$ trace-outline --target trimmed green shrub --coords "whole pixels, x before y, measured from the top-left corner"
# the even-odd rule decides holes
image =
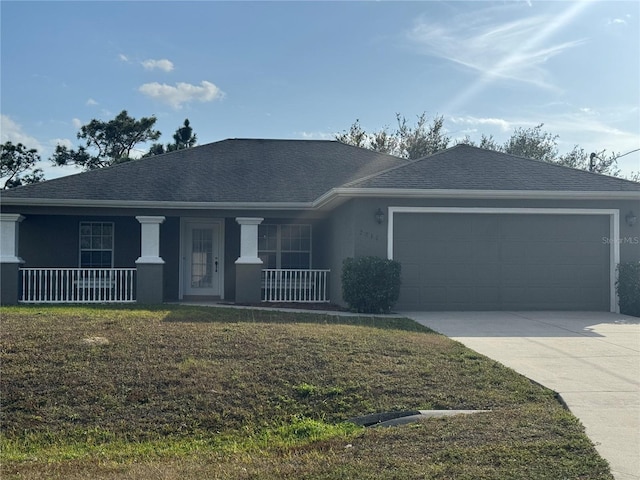
[[[616,288],[619,299],[620,313],[640,317],[640,261],[636,262],[632,262],[622,263],[618,265],[618,279],[616,282]]]
[[[400,263],[396,261],[373,256],[356,257],[344,259],[342,271],[342,296],[351,309],[359,313],[388,313],[398,300],[401,281],[400,277],[401,269]]]

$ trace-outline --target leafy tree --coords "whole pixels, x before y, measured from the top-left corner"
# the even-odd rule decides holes
[[[366,148],[378,151],[376,148],[371,148],[370,141],[370,134],[363,130],[358,119],[351,125],[348,131],[345,131],[341,134],[336,134],[335,139],[342,143],[362,148]]]
[[[40,159],[36,149],[29,149],[21,143],[14,145],[12,142],[8,141],[0,146],[1,157],[0,174],[0,178],[6,178],[5,182],[2,188],[5,189],[16,187],[22,185],[40,182],[44,180],[44,175],[42,170],[34,167]]]
[[[409,125],[406,118],[400,114],[396,114],[396,119],[398,126],[396,130],[391,132],[386,127],[376,132],[368,133],[362,128],[358,119],[351,125],[350,129],[336,135],[335,139],[346,144],[390,154],[409,159],[417,159],[446,148],[450,142],[450,138],[445,135],[443,131],[444,117],[435,117],[430,124],[425,112],[418,116],[415,126]]]
[[[409,126],[405,117],[397,114],[398,129],[397,134],[399,141],[400,156],[410,159],[417,159],[437,152],[447,148],[450,142],[450,138],[445,135],[443,131],[444,120],[443,116],[435,117],[429,125],[427,121],[426,113],[422,113],[418,118],[415,127]]]
[[[608,156],[605,150],[595,153],[588,154],[576,144],[571,151],[565,154],[558,156],[555,162],[561,165],[607,175],[620,176],[620,170],[617,165],[617,161],[618,155],[612,152]]]
[[[554,162],[558,156],[558,150],[557,143],[558,135],[554,135],[542,130],[543,124],[541,123],[535,127],[526,129],[524,128],[516,128],[511,136],[505,143],[500,150],[510,154],[516,155],[528,158],[542,160],[548,162]]]
[[[558,136],[543,130],[544,124],[541,123],[531,128],[515,128],[509,139],[503,144],[499,144],[492,135],[482,134],[478,145],[468,135],[455,143],[465,144],[548,162],[601,174],[620,176],[620,170],[617,165],[617,159],[620,155],[613,153],[607,154],[605,150],[589,154],[577,145],[568,153],[560,154],[558,146]],[[404,116],[396,114],[398,129],[391,133],[387,127],[372,133],[365,132],[358,119],[351,125],[350,129],[336,135],[335,139],[343,143],[411,159],[416,159],[435,153],[448,147],[451,139],[443,131],[444,120],[442,116],[435,117],[429,124],[426,114],[424,113],[418,116],[415,126],[410,126]],[[629,179],[636,181],[640,181],[640,172],[634,172]]]
[[[174,142],[173,144],[167,144],[167,150],[168,152],[194,147],[197,141],[197,135],[193,133],[193,130],[188,119],[185,119],[182,127],[178,128],[173,136]]]
[[[170,143],[165,146],[160,143],[154,143],[150,148],[148,153],[143,156],[147,157],[152,156],[174,151],[190,148],[196,145],[197,139],[197,135],[193,133],[193,130],[188,119],[185,119],[182,127],[178,128],[173,136],[174,143]]]
[[[132,150],[140,143],[156,140],[160,137],[161,133],[153,128],[156,121],[155,117],[143,117],[139,120],[129,116],[125,109],[112,120],[106,122],[94,119],[82,127],[76,137],[85,141],[85,145],[81,146],[76,150],[68,148],[59,144],[51,160],[57,165],[64,165],[73,164],[81,166],[88,170],[106,167],[115,164],[132,160],[131,155]]]
[[[160,143],[155,143],[153,144],[152,144],[148,152],[142,156],[144,157],[148,157],[156,155],[158,155],[166,153],[166,151],[164,145]]]

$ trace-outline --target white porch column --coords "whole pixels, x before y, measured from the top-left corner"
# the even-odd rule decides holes
[[[135,264],[165,264],[164,260],[159,256],[160,236],[160,226],[165,220],[165,216],[136,216],[136,219],[141,223],[141,256],[136,260]]]
[[[5,305],[14,305],[18,303],[20,298],[20,265],[25,262],[18,255],[18,243],[19,223],[26,218],[18,214],[0,214],[0,304]]]
[[[159,304],[163,302],[164,294],[164,276],[163,278],[164,260],[159,256],[160,240],[160,226],[165,220],[165,216],[135,216],[141,225],[141,255],[136,261],[136,302],[146,304]]]
[[[24,220],[25,217],[19,214],[0,214],[0,263],[25,263],[18,255],[19,223]]]
[[[263,264],[262,260],[258,256],[258,225],[265,219],[261,218],[237,217],[236,222],[241,226],[240,239],[240,257],[234,262],[237,264]]]
[[[261,302],[261,289],[262,261],[258,256],[258,225],[265,219],[261,218],[237,217],[236,222],[241,226],[240,237],[240,256],[235,262],[236,287],[235,298],[236,303],[241,304],[255,304]]]

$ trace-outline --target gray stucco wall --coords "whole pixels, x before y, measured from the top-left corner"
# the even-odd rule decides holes
[[[224,255],[225,261],[224,284],[224,295],[226,300],[233,301],[236,297],[236,286],[235,261],[240,257],[240,225],[236,222],[235,218],[225,218],[225,225]]]
[[[331,216],[328,220],[327,225],[327,252],[328,258],[327,267],[331,270],[330,279],[330,299],[332,303],[344,305],[341,291],[342,287],[341,280],[342,263],[344,259],[355,255],[355,220],[354,216],[355,210],[353,201],[348,201],[331,212]]]
[[[160,256],[165,262],[163,270],[163,287],[164,295],[163,297],[165,301],[177,301],[179,298],[179,275],[180,253],[180,217],[166,217],[165,222],[160,225]],[[139,231],[141,226],[138,226]]]
[[[85,221],[95,221],[114,222],[114,268],[135,268],[135,261],[140,255],[140,223],[133,217],[87,216],[67,216],[25,215],[25,219],[19,226],[20,230],[19,241],[19,253],[25,262],[24,267],[61,267],[74,268],[79,266],[79,223]]]

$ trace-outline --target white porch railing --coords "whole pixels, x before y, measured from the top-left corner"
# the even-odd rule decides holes
[[[116,303],[135,302],[135,268],[22,268],[20,272],[21,292],[20,303]]]
[[[278,269],[264,269],[262,272],[262,300],[268,302],[294,302],[298,303],[329,302],[328,289],[328,277],[330,270]]]

